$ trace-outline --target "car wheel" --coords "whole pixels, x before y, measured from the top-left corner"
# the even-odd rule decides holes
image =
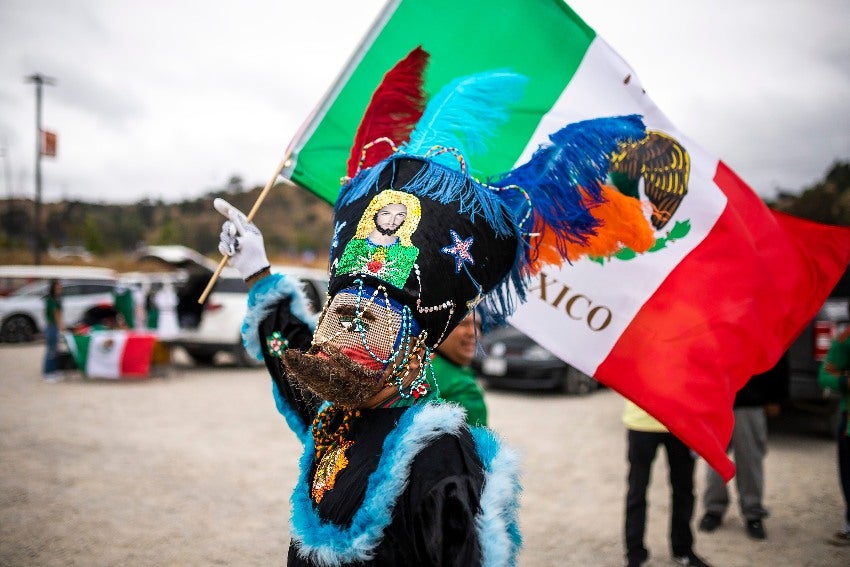
[[[595,389],[595,382],[593,378],[572,367],[568,367],[564,381],[564,391],[569,394],[574,395],[586,395]]]
[[[216,353],[202,350],[194,350],[186,349],[187,353],[196,365],[203,366],[213,366],[215,354]]]
[[[31,342],[36,331],[35,326],[29,318],[23,315],[14,315],[5,321],[0,332],[0,337],[5,342],[15,343],[22,342]]]

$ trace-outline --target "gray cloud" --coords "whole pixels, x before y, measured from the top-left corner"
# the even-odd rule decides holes
[[[56,77],[57,85],[45,89],[44,124],[59,133],[59,158],[45,163],[45,197],[71,197],[126,202],[148,197],[170,200],[199,196],[238,173],[250,184],[264,185],[296,130],[326,90],[383,5],[385,0],[292,2],[269,0],[241,3],[182,0],[79,0],[3,0],[0,4],[0,141],[7,140],[15,180],[32,178],[34,90],[23,78],[36,71]],[[850,159],[850,13],[844,0],[752,0],[743,3],[736,0],[574,0],[569,4],[632,65],[656,103],[682,131],[729,164],[762,195],[771,195],[777,186],[796,190],[819,179],[834,159]]]

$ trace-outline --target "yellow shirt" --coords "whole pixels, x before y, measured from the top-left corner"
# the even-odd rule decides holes
[[[634,403],[627,399],[622,418],[623,422],[628,429],[637,431],[652,432],[667,432],[666,427]]]

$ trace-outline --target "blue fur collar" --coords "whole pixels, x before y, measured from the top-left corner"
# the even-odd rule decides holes
[[[480,503],[480,511],[476,519],[476,528],[482,549],[483,566],[488,567],[515,565],[522,540],[518,525],[518,500],[521,489],[519,478],[520,474],[519,457],[515,451],[502,445],[492,430],[482,427],[472,427],[471,429],[478,453],[485,470],[485,481]]]
[[[394,505],[408,484],[410,467],[415,456],[434,439],[443,434],[457,434],[465,423],[465,413],[460,406],[448,403],[432,403],[413,406],[403,414],[396,428],[387,436],[378,466],[369,479],[363,503],[347,528],[323,522],[316,512],[309,494],[309,473],[312,467],[314,450],[311,431],[305,438],[306,442],[300,464],[300,475],[291,499],[292,511],[292,536],[300,556],[325,567],[369,560],[382,540],[384,530],[391,522]],[[501,449],[493,433],[483,428],[473,428],[473,436],[485,469],[485,483],[481,501],[481,510],[476,518],[476,525],[483,552],[484,566],[513,565],[521,542],[516,521],[519,491],[517,458],[514,452]]]
[[[248,309],[241,330],[243,344],[247,352],[258,360],[262,360],[262,351],[259,334],[259,325],[273,310],[279,301],[288,297],[291,299],[290,310],[293,315],[308,325],[311,330],[315,329],[317,316],[310,313],[301,283],[295,278],[284,274],[272,274],[253,285],[248,295]]]
[[[317,315],[312,315],[307,307],[307,301],[299,281],[284,274],[274,274],[257,282],[251,289],[248,296],[248,307],[241,330],[243,345],[247,352],[258,360],[262,360],[259,325],[272,312],[278,302],[287,298],[291,298],[290,309],[293,315],[306,323],[310,329],[315,330]],[[287,423],[303,443],[307,434],[307,426],[280,393],[273,381],[272,386],[273,396],[278,410],[284,417]]]

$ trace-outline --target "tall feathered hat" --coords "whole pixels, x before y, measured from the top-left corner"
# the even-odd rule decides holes
[[[638,116],[603,118],[572,124],[549,136],[551,143],[539,148],[527,163],[494,178],[479,180],[473,173],[470,162],[497,138],[498,127],[508,119],[510,108],[521,100],[526,78],[502,69],[459,78],[444,87],[426,104],[422,79],[429,55],[418,47],[389,72],[373,95],[357,133],[348,164],[348,173],[335,206],[335,232],[330,251],[330,297],[345,291],[354,302],[378,300],[401,311],[397,333],[373,359],[387,361],[414,338],[429,349],[435,347],[477,305],[490,322],[502,322],[525,296],[526,279],[545,262],[559,262],[576,257],[571,248],[606,253],[593,245],[605,219],[600,214],[608,204],[603,186],[610,158],[620,144],[633,142],[644,137],[644,125]],[[364,330],[351,342],[368,344],[364,322],[357,322]],[[601,248],[617,248],[619,237]],[[322,340],[321,324],[316,337]]]

